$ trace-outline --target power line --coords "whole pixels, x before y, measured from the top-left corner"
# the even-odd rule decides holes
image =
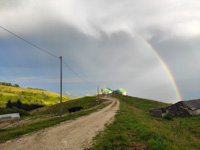
[[[18,35],[5,28],[1,26],[0,27],[1,28],[6,31],[18,38],[27,43],[40,50],[54,57],[58,58],[60,58],[55,55],[47,51],[32,43],[27,40],[26,40]]]
[[[48,51],[43,49],[38,46],[23,38],[9,30],[1,26],[0,27],[1,28],[6,31],[13,35],[14,36],[31,45],[39,50],[40,50],[56,58],[60,59],[61,58],[49,52]],[[62,60],[63,64],[69,68],[75,75],[85,82],[90,83],[88,81],[84,79],[78,74],[66,63]]]
[[[64,65],[70,69],[75,75],[85,82],[90,83],[88,81],[84,79],[80,76],[78,76],[80,75],[76,73],[68,64],[63,61],[62,61]]]

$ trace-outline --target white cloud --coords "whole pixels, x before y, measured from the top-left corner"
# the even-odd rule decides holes
[[[200,10],[198,6],[200,6],[200,2],[195,0],[189,1],[177,0],[163,1],[149,0],[148,2],[145,0],[135,1],[131,0],[119,1],[103,1],[98,0],[94,1],[70,0],[59,0],[61,1],[54,0],[50,1],[46,0],[34,1],[36,0],[20,0],[17,5],[14,1],[10,2],[11,1],[6,2],[3,0],[5,8],[0,10],[0,19],[1,25],[9,28],[18,33],[23,34],[32,34],[38,31],[41,26],[48,26],[48,20],[56,20],[57,19],[78,28],[86,34],[90,35],[99,36],[99,29],[103,31],[109,35],[120,30],[125,31],[129,33],[136,32],[143,32],[152,26],[160,28],[162,30],[172,34],[183,36],[193,36],[200,35],[199,27],[200,21]],[[9,6],[8,3],[12,3]]]

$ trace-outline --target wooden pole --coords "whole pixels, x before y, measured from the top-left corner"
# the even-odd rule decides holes
[[[60,118],[62,115],[62,56],[60,56]]]

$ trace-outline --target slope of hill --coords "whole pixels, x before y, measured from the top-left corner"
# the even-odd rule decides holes
[[[159,118],[153,117],[149,115],[149,109],[166,106],[170,104],[168,104],[155,101],[138,98],[127,96],[115,96],[120,99],[120,109],[117,114],[113,123],[108,126],[106,130],[100,133],[95,139],[94,143],[95,143],[91,149],[99,150],[106,149],[114,149],[118,150],[125,149],[136,149],[140,150],[144,149],[161,150],[195,150],[200,149],[200,128],[199,124],[200,116],[184,117],[179,117]]]
[[[81,97],[71,92],[63,92],[63,95],[69,97],[67,98],[72,98],[72,99]]]
[[[75,99],[65,102],[62,103],[62,113],[65,114],[69,113],[68,110],[69,108],[76,107],[81,107],[79,106],[83,107],[83,110],[90,108],[97,105],[101,104],[104,100],[101,100],[100,103],[97,103],[96,100],[97,99],[96,96],[88,96],[84,97]],[[55,115],[59,115],[60,109],[60,104],[56,104],[54,105],[45,107],[41,108],[40,108],[37,110],[35,110],[31,111],[31,115],[37,115],[35,116],[45,115],[49,115],[53,114]]]
[[[77,99],[64,102],[63,103],[62,107],[63,111],[63,116],[59,118],[60,107],[59,103],[51,106],[47,106],[34,110],[33,110],[29,113],[32,115],[30,115],[25,118],[21,118],[21,121],[13,122],[15,121],[7,122],[0,122],[0,143],[20,136],[31,132],[40,130],[45,128],[50,127],[65,121],[87,115],[98,110],[103,108],[112,103],[108,101],[104,102],[107,100],[102,100],[97,103],[97,98],[94,96],[87,96],[89,97],[84,97]],[[77,107],[78,106],[82,106],[84,109],[70,114],[69,115],[68,108],[74,107]]]
[[[73,99],[74,98],[76,98],[81,97],[71,92],[63,92],[63,95]]]
[[[0,85],[0,108],[3,107],[5,107],[6,103],[10,100],[13,102],[14,101],[20,100],[22,103],[31,104],[48,105],[50,105],[58,103],[60,100],[59,94],[48,91],[41,89],[23,88],[10,86],[6,86]],[[69,97],[63,96],[63,101],[66,101],[70,99]]]

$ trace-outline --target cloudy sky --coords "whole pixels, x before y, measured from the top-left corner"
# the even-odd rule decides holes
[[[102,89],[104,84],[108,87],[115,89],[120,88],[127,90],[128,95],[152,99],[165,102],[178,102],[177,92],[174,89],[170,78],[167,74],[171,73],[183,100],[200,98],[200,0],[194,0],[122,0],[50,0],[0,0],[0,25],[40,47],[57,56],[62,56],[64,60],[77,74],[89,82],[85,82],[72,73],[66,66],[63,66],[63,91],[70,91],[79,95],[92,94],[96,94],[96,86],[98,82]],[[28,87],[41,88],[55,92],[59,91],[59,59],[56,58],[35,48],[0,28],[0,81],[10,82],[19,84],[23,87]],[[167,73],[163,65],[149,46],[144,41],[148,42],[166,65],[170,71]]]

